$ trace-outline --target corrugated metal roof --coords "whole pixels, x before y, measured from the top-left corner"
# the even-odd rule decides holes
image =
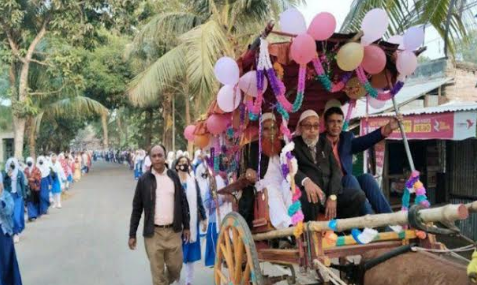
[[[419,82],[411,82],[404,85],[400,92],[396,95],[395,99],[398,106],[408,103],[424,95],[440,86],[452,81],[452,78],[437,78]],[[361,118],[366,116],[366,100],[367,99],[363,98],[358,101],[356,107],[353,111],[352,117],[351,119]],[[369,115],[375,115],[383,112],[388,111],[393,108],[393,104],[391,100],[388,100],[383,107],[379,109],[374,109],[370,105],[368,111]],[[345,106],[343,111],[344,111],[346,115],[347,107]]]
[[[452,112],[472,111],[477,110],[477,102],[457,102],[455,101],[433,107],[429,107],[410,110],[401,112],[402,115],[406,116],[410,115],[431,114],[439,113]],[[396,113],[392,112],[383,113],[379,114],[371,115],[368,117],[383,117],[392,116]]]

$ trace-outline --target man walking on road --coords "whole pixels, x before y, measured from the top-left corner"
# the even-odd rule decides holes
[[[162,145],[156,145],[151,150],[150,155],[152,168],[139,178],[135,192],[130,223],[129,248],[135,251],[137,242],[136,234],[143,211],[144,213],[144,228],[143,233],[147,255],[149,260],[154,285],[167,285],[179,280],[182,267],[182,238],[188,242],[190,238],[189,216],[189,209],[186,197],[182,189],[180,180],[175,171],[165,168],[166,150]]]

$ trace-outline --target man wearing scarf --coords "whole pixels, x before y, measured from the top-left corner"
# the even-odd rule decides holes
[[[41,176],[41,180],[40,189],[39,193],[40,215],[48,214],[48,209],[50,205],[49,194],[52,185],[51,172],[47,159],[43,156],[39,156],[37,160],[36,167],[40,170]]]
[[[295,147],[293,151],[298,163],[298,170],[295,176],[295,183],[302,188],[302,195],[300,199],[302,206],[302,210],[305,217],[305,221],[317,220],[319,214],[323,204],[326,219],[344,218],[362,215],[372,213],[369,203],[366,203],[366,198],[364,192],[358,189],[344,188],[341,185],[341,172],[333,154],[332,148],[327,140],[319,139],[319,129],[320,127],[318,114],[312,110],[307,110],[301,114],[295,133],[296,137],[294,139]]]
[[[268,202],[270,219],[271,224],[277,229],[288,228],[291,224],[291,218],[288,214],[288,208],[291,204],[292,200],[290,186],[283,176],[279,157],[282,147],[282,142],[279,138],[278,128],[275,117],[272,113],[266,113],[261,116],[262,132],[261,153],[258,142],[253,142],[244,147],[244,164],[246,171],[246,178],[255,185],[244,189],[239,204],[239,212],[246,220],[250,227],[254,219],[253,206],[255,194],[254,191],[261,192],[266,189],[268,193]],[[257,175],[260,162],[260,176]]]
[[[13,226],[14,242],[17,243],[20,241],[20,233],[24,230],[25,226],[24,213],[24,200],[26,196],[26,186],[27,182],[25,177],[23,173],[20,169],[19,163],[17,159],[12,157],[13,158],[8,159],[5,168],[5,173],[3,173],[4,179],[4,185],[5,191],[10,193],[14,201]]]
[[[24,170],[26,178],[28,182],[28,187],[29,191],[27,199],[27,203],[28,217],[29,221],[33,221],[37,219],[41,215],[40,210],[40,195],[41,183],[42,177],[41,172],[38,167],[35,166],[33,157],[28,157],[26,161],[28,166]]]

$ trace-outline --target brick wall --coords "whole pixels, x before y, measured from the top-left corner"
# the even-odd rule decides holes
[[[469,64],[463,63],[458,63],[454,64],[450,61],[447,61],[446,71],[445,72],[446,76],[454,79],[453,84],[446,85],[443,91],[443,95],[445,95],[448,100],[469,101],[477,101],[477,90],[476,86],[477,82],[477,66]]]

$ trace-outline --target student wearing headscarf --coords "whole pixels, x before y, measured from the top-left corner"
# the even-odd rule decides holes
[[[3,173],[4,181],[3,179],[4,187],[5,191],[9,192],[12,197],[14,202],[13,225],[14,242],[16,243],[20,241],[20,233],[24,230],[25,226],[24,213],[24,200],[26,196],[26,179],[23,173],[20,169],[19,161],[15,158],[9,158],[5,166],[5,173]]]
[[[2,180],[2,175],[0,172],[0,250],[0,284],[5,285],[22,285],[21,277],[16,255],[14,244],[12,237],[13,233],[13,218],[15,203],[10,193],[4,190],[4,186]]]
[[[189,241],[184,241],[182,246],[183,254],[183,261],[186,267],[186,285],[192,284],[194,273],[194,262],[201,260],[201,250],[199,228],[200,223],[205,230],[206,224],[206,215],[202,200],[198,182],[190,173],[191,165],[190,161],[187,157],[183,156],[177,159],[176,170],[179,175],[180,180],[188,201],[190,217],[190,231],[191,233]]]
[[[26,161],[27,162],[27,166],[24,171],[25,176],[28,182],[27,208],[28,214],[28,220],[33,221],[37,219],[40,215],[40,195],[41,183],[42,177],[40,169],[36,166],[32,157],[28,157]]]
[[[170,151],[167,155],[167,157],[166,162],[169,169],[173,169],[175,168],[171,168],[174,166],[173,165],[175,159],[175,155],[174,152]]]
[[[43,156],[38,156],[36,166],[40,170],[41,176],[41,181],[39,195],[40,215],[48,214],[48,209],[50,205],[49,193],[51,189],[52,182],[51,175],[51,171],[47,159]]]
[[[82,163],[82,159],[80,154],[76,153],[75,155],[74,162],[74,172],[73,176],[74,182],[78,182],[81,178],[82,174],[81,167]]]
[[[51,157],[51,165],[52,185],[51,191],[53,196],[53,208],[57,208],[61,209],[62,208],[61,201],[61,195],[63,187],[63,182],[67,180],[65,174],[56,154],[52,154]]]

